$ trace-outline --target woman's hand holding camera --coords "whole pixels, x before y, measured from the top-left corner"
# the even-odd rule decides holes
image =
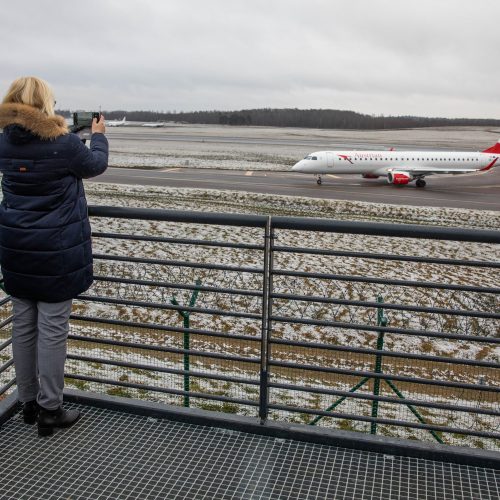
[[[101,113],[99,121],[95,118],[92,121],[92,125],[91,130],[92,128],[92,133],[100,133],[104,134],[105,132],[105,120],[103,115]]]

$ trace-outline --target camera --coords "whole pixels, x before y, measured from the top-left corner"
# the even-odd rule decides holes
[[[98,122],[101,116],[99,112],[74,112],[73,115],[73,128],[81,130],[83,128],[91,128],[93,119],[96,118]]]

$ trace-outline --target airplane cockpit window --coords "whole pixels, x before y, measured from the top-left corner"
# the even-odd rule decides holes
[[[311,156],[307,156],[303,159],[308,160],[312,159],[311,158]]]
[[[313,160],[317,160],[317,157],[316,156],[312,156],[311,159]]]

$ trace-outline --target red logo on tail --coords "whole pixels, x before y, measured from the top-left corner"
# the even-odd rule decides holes
[[[500,154],[500,139],[495,145],[483,151],[483,153],[489,153],[496,154]]]

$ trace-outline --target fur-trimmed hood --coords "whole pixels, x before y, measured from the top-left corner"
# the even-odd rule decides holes
[[[52,116],[48,116],[37,108],[22,104],[14,103],[0,104],[0,128],[4,128],[10,125],[18,125],[34,134],[42,139],[55,139],[60,136],[67,134],[68,130],[64,117],[58,115]]]

